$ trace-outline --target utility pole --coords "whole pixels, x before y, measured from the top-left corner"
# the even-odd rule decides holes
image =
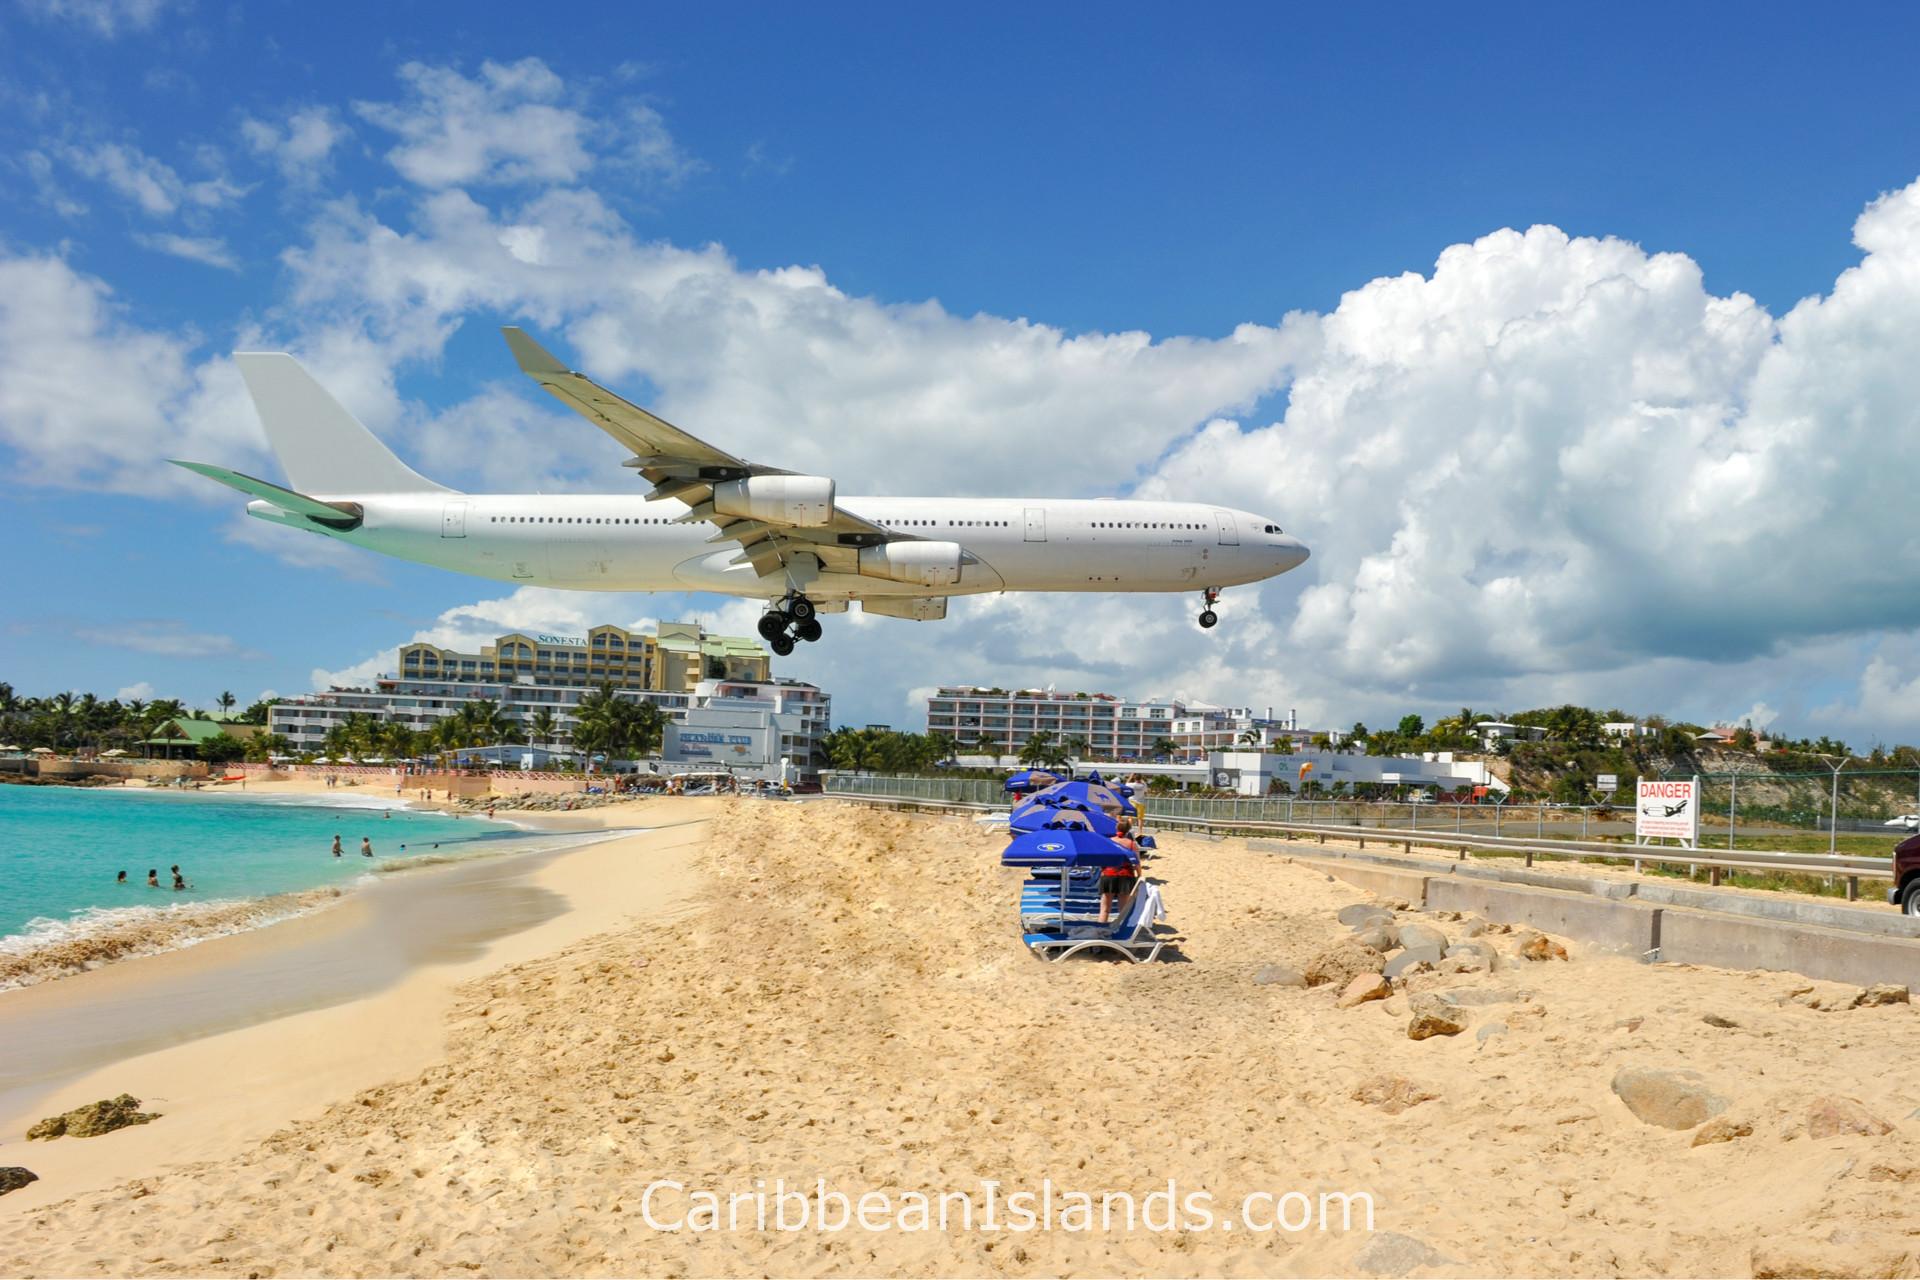
[[[1735,830],[1737,807],[1737,781],[1738,775],[1737,770],[1730,775],[1729,829],[1727,849],[1731,852],[1735,846]]]
[[[1837,802],[1839,777],[1847,762],[1847,757],[1840,756],[1837,763],[1828,763],[1833,772],[1830,815],[1830,842],[1829,855],[1834,856],[1837,852]],[[1833,761],[1834,757],[1822,754],[1823,761]]]

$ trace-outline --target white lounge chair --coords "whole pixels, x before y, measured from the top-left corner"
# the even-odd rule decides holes
[[[1129,911],[1122,919],[1108,925],[1068,925],[1064,928],[1026,933],[1023,941],[1041,959],[1057,962],[1082,951],[1111,949],[1135,963],[1153,961],[1166,943],[1153,935],[1154,922],[1165,919],[1164,905],[1157,885],[1143,882],[1135,892]]]

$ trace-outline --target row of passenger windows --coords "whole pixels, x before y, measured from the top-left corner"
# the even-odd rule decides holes
[[[666,518],[613,518],[591,517],[567,517],[493,516],[488,519],[494,523],[539,523],[654,525],[670,523]]]
[[[921,527],[957,527],[1008,527],[1010,522],[1003,520],[905,520],[886,521],[879,521],[883,526],[890,528]]]
[[[1198,530],[1206,527],[1196,523],[1162,522],[1092,522],[1089,527],[1113,529],[1173,529]]]

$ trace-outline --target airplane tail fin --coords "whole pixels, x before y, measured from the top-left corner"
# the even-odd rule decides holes
[[[294,489],[303,494],[324,495],[439,492],[450,491],[411,470],[315,380],[292,356],[282,353],[235,353],[233,357],[251,396],[271,446]]]

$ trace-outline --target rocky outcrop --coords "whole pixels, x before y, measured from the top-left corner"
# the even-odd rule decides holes
[[[1459,1034],[1466,1029],[1470,1016],[1465,1010],[1434,993],[1421,993],[1413,996],[1410,1005],[1411,1017],[1407,1031],[1408,1038],[1418,1041],[1438,1036],[1451,1036]]]
[[[1400,1076],[1384,1074],[1372,1078],[1360,1084],[1349,1094],[1353,1100],[1379,1109],[1389,1115],[1397,1115],[1426,1101],[1438,1099],[1439,1095],[1429,1091]]]
[[[1253,980],[1256,985],[1272,985],[1290,988],[1302,988],[1309,985],[1305,976],[1297,970],[1287,966],[1269,963],[1255,973]]]
[[[1710,1087],[1697,1072],[1626,1067],[1617,1073],[1611,1088],[1637,1119],[1645,1123],[1676,1130],[1691,1129],[1720,1114],[1728,1105],[1728,1100]]]
[[[105,1099],[79,1107],[65,1113],[45,1118],[33,1125],[26,1133],[27,1140],[50,1140],[62,1137],[87,1137],[98,1136],[128,1126],[146,1124],[160,1117],[159,1113],[140,1112],[140,1101],[125,1093],[111,1099]]]
[[[1814,1099],[1807,1112],[1806,1131],[1809,1138],[1819,1139],[1844,1136],[1882,1136],[1892,1131],[1892,1125],[1869,1111],[1858,1100],[1834,1095],[1827,1095]]]
[[[1303,973],[1309,985],[1316,986],[1333,983],[1343,987],[1356,976],[1365,973],[1380,974],[1385,962],[1380,952],[1353,941],[1348,941],[1329,948],[1313,958]]]
[[[9,1193],[38,1180],[38,1176],[26,1168],[14,1166],[12,1167],[0,1167],[0,1196]]]

